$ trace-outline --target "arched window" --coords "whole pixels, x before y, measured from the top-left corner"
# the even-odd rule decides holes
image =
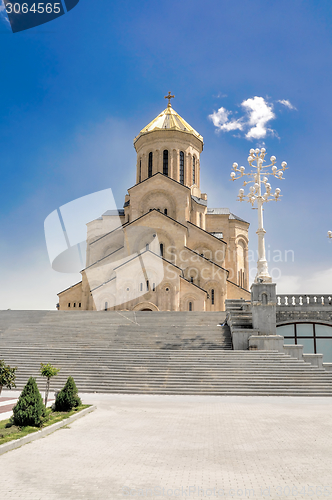
[[[195,166],[196,161],[195,161],[196,159],[194,155],[193,157],[193,162],[192,169],[193,167],[192,174],[193,184],[195,184],[196,180],[196,164]]]
[[[153,285],[152,291],[155,292],[156,288],[156,286],[154,282]]]
[[[68,307],[72,306],[70,305],[72,304],[68,303]]]
[[[214,305],[215,303],[215,291],[213,288],[211,291],[211,304]]]
[[[149,282],[150,281],[146,280],[146,290],[149,291]]]
[[[192,311],[193,310],[193,306],[191,300],[189,303],[189,311]]]
[[[164,209],[164,214],[167,215],[167,208]]]
[[[146,251],[150,250],[149,249],[149,243],[146,243]]]
[[[180,157],[179,174],[179,179],[181,184],[184,184],[184,152],[182,151],[180,151]]]
[[[163,174],[167,176],[168,176],[168,150],[164,150],[163,153]]]
[[[163,257],[164,251],[164,247],[163,243],[160,243],[160,256]]]
[[[268,303],[268,297],[266,293],[262,293],[261,300],[263,305],[267,305]]]
[[[143,283],[140,283],[140,290],[142,293],[143,289]]]
[[[141,161],[140,159],[139,168],[139,182],[141,182]]]
[[[190,282],[193,283],[194,283],[194,279],[192,275],[190,278]]]
[[[105,311],[107,311],[108,307],[108,302],[105,302]]]
[[[151,177],[152,175],[153,159],[153,153],[151,152],[149,153],[148,166],[148,177]]]

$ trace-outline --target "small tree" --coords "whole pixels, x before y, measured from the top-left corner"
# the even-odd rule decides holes
[[[48,363],[49,364],[45,364],[41,363],[41,366],[40,371],[41,375],[47,379],[46,383],[45,398],[45,408],[47,405],[47,403],[50,386],[50,379],[55,376],[57,375],[60,370],[60,369],[57,368]]]
[[[4,360],[0,360],[0,394],[1,396],[2,388],[5,387],[9,389],[14,388],[16,387],[15,383],[16,375],[15,373],[17,369],[17,367],[12,368],[8,365],[5,364]]]
[[[42,423],[46,415],[46,409],[34,378],[30,377],[21,394],[17,403],[13,409],[13,423],[18,426],[22,427],[30,425],[39,427]]]
[[[58,393],[56,398],[54,407],[55,411],[69,411],[78,406],[82,403],[78,395],[78,391],[75,383],[73,378],[69,377],[63,389]]]

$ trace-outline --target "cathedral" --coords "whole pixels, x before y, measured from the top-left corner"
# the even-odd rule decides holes
[[[82,281],[59,293],[59,310],[202,311],[224,311],[226,299],[249,299],[248,242],[248,223],[235,215],[226,208],[208,208],[207,194],[200,192],[200,156],[203,150],[203,137],[184,120],[172,107],[169,92],[167,108],[145,127],[140,132],[134,140],[134,146],[137,154],[136,183],[128,189],[122,209],[106,211],[97,219],[87,223],[86,254],[86,267],[81,271]]]

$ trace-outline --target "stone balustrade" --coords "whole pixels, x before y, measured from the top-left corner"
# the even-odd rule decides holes
[[[286,294],[277,295],[277,308],[288,307],[296,307],[309,308],[316,307],[314,308],[328,307],[332,309],[332,294]]]

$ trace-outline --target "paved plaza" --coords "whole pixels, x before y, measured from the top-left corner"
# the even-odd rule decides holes
[[[83,396],[83,402],[97,405],[95,411],[47,437],[23,446],[0,456],[0,470],[1,500],[23,499],[28,500],[110,499],[139,498],[157,499],[182,498],[262,498],[276,499],[323,498],[332,499],[332,398],[173,396],[111,395],[90,394]],[[3,397],[10,397],[11,393],[4,390]]]

